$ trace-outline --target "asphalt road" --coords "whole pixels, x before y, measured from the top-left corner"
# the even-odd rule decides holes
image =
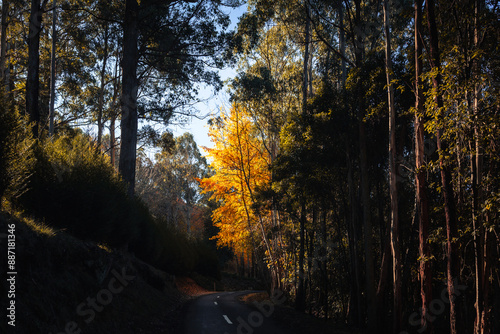
[[[184,327],[186,334],[286,334],[270,317],[274,310],[274,306],[268,302],[257,303],[252,307],[245,304],[237,299],[241,296],[255,291],[243,291],[239,292],[224,292],[201,296],[192,302],[187,310]]]

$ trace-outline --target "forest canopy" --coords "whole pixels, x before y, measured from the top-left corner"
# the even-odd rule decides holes
[[[218,244],[230,246],[253,271],[265,273],[272,288],[285,291],[294,298],[296,309],[382,333],[435,332],[452,333],[492,333],[500,328],[493,315],[499,300],[499,150],[498,48],[499,32],[499,7],[496,1],[277,1],[249,0],[249,10],[240,20],[236,34],[238,74],[230,84],[231,106],[212,121],[209,134],[215,146],[207,151],[214,174],[202,180],[200,185],[219,205],[211,216],[219,229]],[[442,309],[436,312],[436,303],[444,303]]]
[[[282,291],[298,310],[343,326],[381,333],[499,333],[498,311],[500,306],[500,23],[500,3],[492,0],[342,0],[251,0],[247,1],[193,0],[164,1],[2,0],[0,38],[0,193],[3,210],[18,210],[81,238],[128,250],[162,270],[183,274],[196,270],[217,278],[221,259],[233,255],[240,273],[263,279],[270,291]],[[167,126],[191,118],[200,88],[208,86],[217,91],[227,87],[231,101],[207,122],[213,146],[200,151],[191,133],[173,137]],[[247,9],[232,32],[230,10],[246,3]],[[217,70],[235,64],[236,76],[223,84]],[[85,131],[95,128],[94,137]]]

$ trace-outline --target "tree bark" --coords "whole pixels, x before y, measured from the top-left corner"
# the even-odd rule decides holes
[[[376,309],[375,284],[373,245],[373,232],[371,216],[370,189],[368,170],[368,168],[366,129],[365,122],[360,119],[359,126],[360,148],[360,164],[361,190],[363,213],[364,245],[365,261],[365,286],[366,300],[367,322],[368,330],[373,330],[376,325]]]
[[[28,40],[28,65],[26,85],[26,113],[29,117],[32,127],[32,131],[34,138],[38,138],[39,134],[40,117],[39,102],[39,48],[42,17],[42,9],[40,0],[32,0],[31,3],[30,22]]]
[[[305,311],[305,286],[304,282],[305,276],[304,268],[305,246],[305,233],[306,207],[305,202],[306,201],[302,200],[301,211],[300,215],[299,228],[299,254],[298,277],[298,284],[296,296],[295,306],[296,310],[301,311]]]
[[[49,135],[51,138],[54,134],[55,103],[56,93],[56,56],[57,36],[57,32],[56,28],[57,22],[57,10],[56,8],[57,4],[56,0],[53,0],[53,9],[52,32],[52,39],[51,62],[51,70],[50,93],[49,120]]]
[[[392,255],[389,229],[390,231],[390,226],[389,226],[384,237],[385,240],[382,255],[380,275],[377,287],[376,295],[377,311],[376,315],[377,317],[377,326],[376,333],[387,333],[389,330],[388,326],[386,323],[385,319],[388,309],[387,303],[384,297],[385,297],[389,288],[390,276],[392,265]]]
[[[472,217],[474,234],[476,290],[476,300],[475,304],[476,312],[476,316],[474,324],[474,334],[488,334],[492,332],[491,315],[491,306],[490,301],[491,295],[489,278],[491,274],[491,258],[493,235],[485,226],[487,222],[488,217],[481,212],[484,199],[484,192],[485,184],[483,175],[484,155],[484,150],[481,144],[482,131],[480,125],[480,109],[481,87],[479,83],[476,83],[474,88],[473,103],[473,124],[474,146],[471,154],[473,203]],[[480,50],[480,13],[484,5],[484,0],[474,0],[474,47],[475,51]],[[472,74],[475,78],[480,75],[478,60],[474,58],[473,63]]]
[[[423,333],[432,333],[432,322],[427,322],[429,311],[429,305],[432,299],[432,275],[430,263],[430,248],[428,243],[429,225],[429,206],[427,194],[427,187],[424,166],[424,122],[423,118],[424,112],[424,101],[420,77],[422,73],[422,51],[423,45],[421,37],[422,27],[422,0],[416,0],[414,5],[415,9],[415,33],[414,37],[415,47],[415,95],[416,99],[415,106],[414,126],[415,138],[415,184],[419,230],[419,262],[420,292],[422,305],[421,320],[421,326],[424,330]]]
[[[108,57],[109,26],[106,24],[104,35],[104,50],[102,62],[102,66],[100,76],[100,88],[98,104],[97,127],[98,125],[98,136],[97,141],[98,147],[102,147],[102,138],[104,125],[102,120],[103,118],[104,101],[104,97],[106,82],[105,84],[106,74],[106,69]]]
[[[383,8],[384,20],[385,44],[386,72],[386,77],[388,94],[389,116],[389,172],[390,180],[389,185],[390,191],[391,213],[391,226],[390,230],[392,254],[393,258],[393,286],[394,310],[393,315],[394,319],[393,327],[394,333],[400,333],[402,324],[402,295],[401,262],[400,237],[399,226],[398,206],[397,183],[397,164],[396,133],[396,116],[394,104],[394,90],[392,82],[392,68],[390,30],[388,0],[384,0]]]
[[[328,257],[327,222],[327,208],[323,207],[322,217],[321,222],[321,241],[323,246],[318,250],[322,253],[319,253],[320,257],[320,263],[322,283],[322,289],[319,290],[322,291],[320,300],[320,304],[323,308],[324,314],[324,318],[328,319],[329,314],[328,313],[329,306],[328,297],[328,286],[329,288],[328,280],[327,263]]]
[[[439,163],[445,214],[447,237],[447,284],[450,306],[450,334],[457,334],[456,319],[455,284],[458,284],[458,254],[456,241],[458,234],[456,219],[456,211],[452,183],[451,172],[445,161],[443,156],[447,149],[447,145],[442,139],[442,130],[440,125],[437,127],[436,138],[437,148],[439,152]],[[435,9],[434,0],[426,0],[427,20],[430,39],[429,45],[431,68],[438,71],[432,78],[433,87],[436,91],[435,102],[437,110],[436,115],[437,122],[442,118],[441,111],[443,104],[442,97],[439,91],[441,85],[440,66],[441,68],[439,51],[437,26],[435,16]]]
[[[366,132],[364,119],[365,113],[365,100],[361,85],[358,85],[357,92],[358,101],[357,105],[358,127],[359,148],[361,183],[361,199],[364,212],[363,219],[369,219],[369,215],[370,209],[369,204],[368,181],[368,166],[366,149]],[[355,27],[354,42],[355,64],[359,69],[362,65],[364,57],[364,37],[362,20],[361,16],[362,10],[362,2],[359,0],[355,0],[355,14],[354,23]],[[354,270],[357,290],[356,294],[357,300],[357,323],[362,326],[363,320],[363,313],[364,309],[361,303],[361,281],[360,276],[361,268],[359,267],[358,246],[358,232],[353,219],[352,224],[353,241],[355,266]],[[354,210],[354,205],[353,203],[350,210]],[[371,221],[367,224],[371,225]],[[365,233],[367,232],[365,227]]]
[[[349,203],[350,217],[347,221],[348,244],[349,250],[350,268],[350,272],[352,279],[349,285],[350,287],[350,298],[348,314],[348,321],[353,324],[360,325],[362,324],[361,283],[358,250],[358,238],[356,228],[358,224],[357,208],[356,203],[357,203],[356,188],[354,184],[353,169],[351,161],[350,148],[348,143],[347,145],[347,174]]]
[[[138,90],[137,66],[138,62],[138,23],[139,5],[137,0],[126,0],[125,15],[124,23],[122,73],[122,93],[121,108],[122,112],[121,125],[121,143],[119,165],[119,170],[127,186],[127,192],[130,197],[134,196],[135,176],[136,153],[138,122],[137,102]]]
[[[338,8],[339,30],[339,43],[341,58],[341,89],[345,88],[345,84],[347,77],[347,67],[345,55],[346,53],[346,44],[345,39],[344,22],[344,16],[343,5],[341,1],[338,4]]]
[[[304,282],[305,278],[304,267],[305,245],[305,233],[306,209],[305,200],[303,197],[301,207],[299,234],[300,241],[299,256],[299,269],[298,286],[297,290],[295,308],[300,311],[305,311],[305,286]],[[306,115],[307,111],[308,85],[308,76],[309,54],[310,32],[309,8],[307,2],[305,5],[305,23],[304,34],[305,38],[304,43],[303,70],[302,102],[302,113]]]
[[[360,166],[361,188],[361,193],[363,213],[364,244],[365,264],[365,286],[366,300],[367,322],[368,329],[371,330],[375,327],[376,306],[375,301],[375,281],[374,274],[373,251],[373,232],[371,216],[370,191],[368,171],[366,130],[365,123],[362,119],[359,123],[360,151]]]
[[[305,115],[307,108],[307,99],[309,95],[308,92],[308,76],[309,72],[308,69],[309,61],[310,27],[309,8],[306,2],[305,9],[305,26],[304,33],[305,37],[304,46],[303,71],[303,76],[302,99],[302,110]]]
[[[111,111],[110,118],[110,157],[112,166],[116,169],[116,144],[115,127],[115,123],[119,112],[117,106],[117,102],[119,94],[120,89],[119,78],[121,75],[121,71],[118,60],[115,63],[114,77],[113,84],[114,85],[113,90],[113,94],[111,106],[110,111]]]

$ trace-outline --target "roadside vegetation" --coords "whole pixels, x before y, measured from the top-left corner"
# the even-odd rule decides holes
[[[194,235],[164,219],[153,216],[141,197],[127,197],[125,186],[116,170],[90,137],[77,130],[62,131],[49,139],[33,139],[26,124],[26,119],[3,107],[0,114],[1,202],[0,225],[4,234],[9,226],[14,226],[15,241],[16,283],[16,333],[50,332],[55,333],[64,332],[66,327],[75,325],[86,333],[137,333],[138,329],[150,333],[175,333],[176,325],[180,327],[178,309],[186,298],[176,289],[175,275],[193,275],[196,271],[201,279],[220,279],[220,267],[215,248],[203,231]],[[129,281],[117,283],[117,276],[134,277]],[[101,299],[101,303],[87,305],[88,298]],[[119,293],[108,294],[110,281]],[[7,291],[7,280],[2,280],[2,290]],[[2,320],[2,329],[7,323]]]

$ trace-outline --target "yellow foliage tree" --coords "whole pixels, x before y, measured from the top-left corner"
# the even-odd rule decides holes
[[[200,180],[200,185],[204,193],[211,193],[211,199],[215,200],[221,204],[213,213],[212,219],[220,231],[216,237],[219,245],[225,245],[230,247],[238,254],[251,254],[256,246],[256,234],[261,233],[263,242],[269,259],[273,261],[272,252],[266,236],[266,228],[263,216],[268,214],[252,210],[252,206],[255,202],[255,191],[270,183],[271,175],[269,168],[270,157],[262,142],[259,138],[252,122],[251,115],[240,105],[234,103],[228,113],[223,112],[219,119],[213,123],[209,130],[209,135],[215,146],[211,149],[206,148],[211,165],[215,173],[211,177]]]

